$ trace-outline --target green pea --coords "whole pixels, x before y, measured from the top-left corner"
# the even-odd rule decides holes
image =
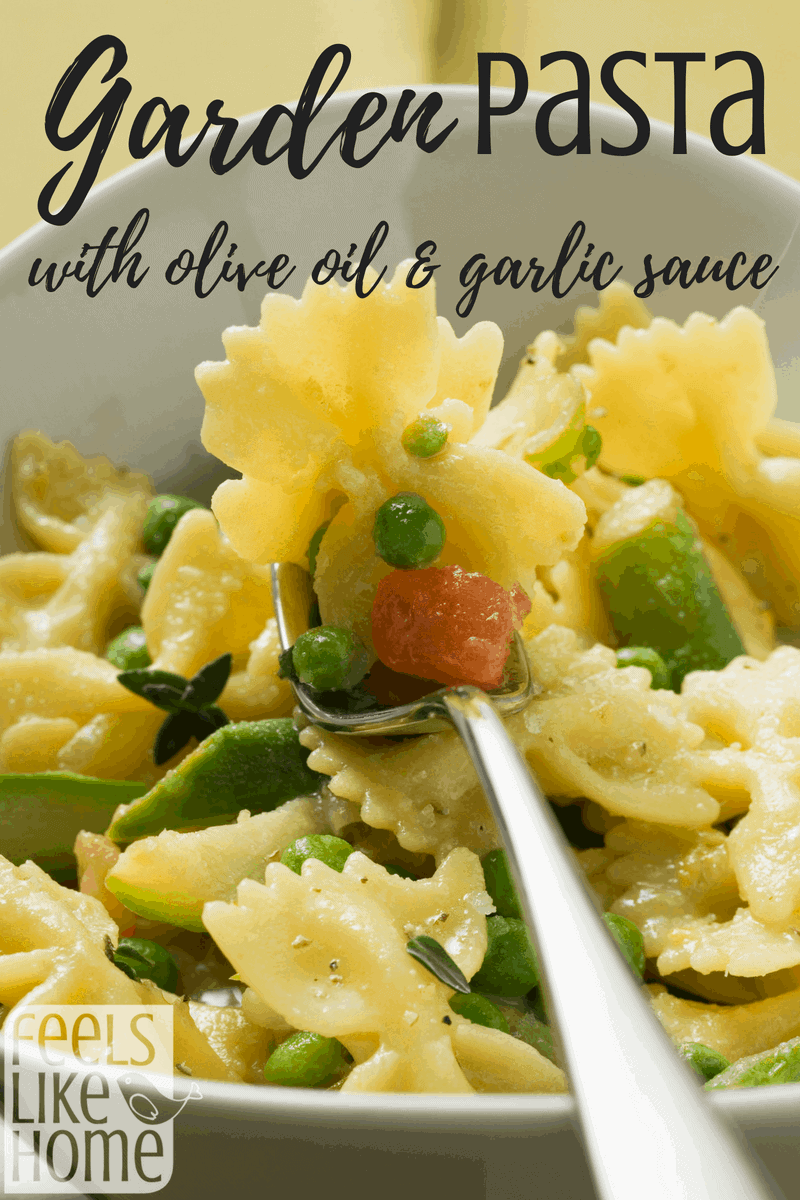
[[[149,588],[156,565],[156,563],[149,563],[140,569],[137,575],[137,581],[146,593]]]
[[[522,919],[522,911],[505,851],[497,848],[485,855],[482,861],[486,889],[490,896],[499,916]]]
[[[307,552],[309,564],[309,570],[312,577],[316,574],[316,561],[321,541],[331,522],[325,522],[317,528],[310,541]]]
[[[290,1087],[317,1087],[329,1085],[345,1074],[352,1059],[338,1040],[308,1031],[302,1031],[291,1035],[272,1052],[264,1065],[264,1078],[267,1083]]]
[[[663,659],[659,653],[650,647],[642,646],[631,646],[616,650],[617,668],[632,666],[645,667],[651,673],[651,688],[656,689],[668,689],[670,685],[670,674]]]
[[[524,922],[520,919],[492,916],[487,921],[488,948],[481,967],[471,981],[471,987],[475,990],[501,997],[523,996],[538,984],[539,970],[536,955]]]
[[[641,979],[645,969],[645,955],[642,934],[636,925],[626,917],[608,912],[604,914],[604,921],[632,969]]]
[[[294,668],[300,681],[320,691],[348,689],[354,687],[366,674],[369,664],[368,652],[352,631],[332,626],[320,626],[308,630],[299,637],[292,649],[292,660]]]
[[[706,1081],[712,1079],[730,1066],[729,1061],[723,1055],[702,1043],[694,1042],[685,1042],[679,1048],[679,1052],[682,1057],[687,1060],[697,1073]]]
[[[122,671],[145,668],[151,665],[151,659],[147,649],[144,631],[140,626],[130,626],[111,641],[106,650],[106,659]]]
[[[197,502],[187,497],[168,494],[163,494],[153,498],[148,507],[143,529],[143,541],[148,553],[158,556],[162,554],[168,543],[175,527],[182,516],[190,510],[205,507]]]
[[[114,958],[114,964],[133,980],[151,979],[158,987],[175,994],[178,984],[178,967],[175,959],[164,947],[151,941],[135,937],[120,939]]]
[[[404,431],[401,438],[402,444],[406,451],[413,456],[423,458],[429,458],[439,453],[445,445],[448,437],[449,429],[445,423],[431,415],[422,414],[408,425]]]
[[[485,997],[474,992],[465,994],[457,993],[450,999],[449,1004],[450,1008],[473,1023],[487,1027],[497,1029],[505,1033],[510,1033],[509,1024],[498,1006]]]
[[[388,873],[399,877],[416,881],[418,877],[401,865],[395,864],[385,864],[385,868]]]
[[[415,568],[427,566],[437,558],[444,546],[446,538],[445,526],[439,514],[420,496],[415,493],[405,492],[396,495],[384,503],[377,511],[373,531],[373,537],[378,555],[386,562],[393,566],[403,568]]]
[[[286,848],[280,858],[281,863],[300,875],[303,862],[311,858],[320,860],[332,869],[341,872],[347,859],[353,852],[353,847],[344,840],[328,834],[312,834],[297,839]]]

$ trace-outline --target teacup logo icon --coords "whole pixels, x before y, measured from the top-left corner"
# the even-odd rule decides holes
[[[202,1099],[202,1094],[196,1083],[192,1082],[188,1091],[181,1096],[168,1097],[158,1090],[151,1081],[141,1074],[130,1072],[117,1081],[119,1089],[131,1113],[140,1121],[149,1125],[159,1125],[172,1120],[181,1112],[190,1099]]]

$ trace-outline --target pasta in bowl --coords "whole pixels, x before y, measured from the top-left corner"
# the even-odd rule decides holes
[[[291,719],[293,676],[354,705],[379,705],[411,686],[493,681],[517,625],[541,691],[508,727],[572,834],[577,854],[664,1026],[714,1090],[797,1078],[800,877],[796,865],[800,650],[794,644],[800,436],[772,418],[775,384],[762,321],[743,308],[718,321],[697,313],[681,325],[651,315],[625,285],[611,285],[597,310],[578,312],[572,337],[538,332],[505,399],[488,409],[502,342],[498,327],[483,322],[459,338],[435,312],[434,289],[407,290],[403,267],[363,299],[335,284],[265,301],[259,327],[228,330],[225,362],[200,366],[207,447],[243,475],[217,490],[211,511],[169,494],[153,498],[150,481],[32,433],[17,440],[14,469],[18,521],[40,548],[1,559],[0,754],[7,810],[36,814],[7,848],[5,957],[0,958],[0,1001],[11,1011],[20,1004],[152,997],[176,1010],[175,1069],[201,1078],[353,1092],[550,1093],[565,1090],[534,959],[482,789],[456,736],[438,732],[411,742],[347,740]],[[311,567],[319,609],[311,642],[280,656],[266,564],[278,559]],[[45,911],[58,914],[65,932],[53,946]],[[74,841],[80,894],[65,884]]]

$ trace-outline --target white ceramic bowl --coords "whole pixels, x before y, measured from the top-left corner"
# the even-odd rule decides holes
[[[206,498],[220,473],[198,444],[203,402],[192,376],[197,362],[221,357],[220,332],[229,324],[256,323],[263,290],[257,279],[242,294],[226,283],[200,301],[188,282],[172,287],[164,279],[165,266],[186,246],[198,253],[220,218],[248,266],[283,252],[298,266],[284,291],[297,296],[313,264],[330,247],[362,246],[379,220],[388,220],[391,232],[376,261],[391,268],[428,238],[437,242],[438,307],[461,334],[476,319],[494,319],[507,335],[502,384],[535,331],[567,322],[577,303],[596,302],[592,290],[574,288],[566,298],[488,285],[467,321],[455,316],[459,269],[473,253],[552,262],[575,220],[586,222],[586,238],[626,265],[622,277],[638,281],[645,253],[661,266],[670,257],[729,259],[734,252],[782,254],[800,216],[799,185],[747,157],[725,159],[706,142],[690,136],[688,155],[673,156],[671,129],[655,124],[648,148],[630,159],[600,155],[600,138],[622,145],[631,139],[628,119],[606,109],[592,108],[592,155],[549,157],[538,148],[533,125],[540,96],[531,95],[519,114],[494,121],[492,155],[476,154],[476,90],[445,87],[445,114],[460,123],[440,150],[428,156],[409,144],[387,146],[371,165],[354,172],[331,154],[304,182],[291,179],[282,160],[267,169],[244,162],[224,177],[213,176],[202,152],[178,171],[155,157],[102,184],[66,229],[39,225],[0,254],[0,324],[4,341],[0,444],[27,426],[73,441],[84,453],[102,452]],[[203,1099],[188,1106],[175,1124],[176,1168],[163,1196],[201,1199],[259,1187],[283,1195],[380,1194],[383,1200],[528,1196],[589,1200],[593,1196],[567,1097],[348,1095],[205,1083]],[[142,206],[151,210],[148,228],[138,247],[151,271],[137,290],[111,282],[94,300],[72,279],[51,295],[27,282],[32,261],[74,262],[84,241],[95,245],[109,226],[124,227]],[[769,1169],[794,1196],[800,1156],[800,1084],[712,1096],[746,1133]],[[760,303],[779,370],[783,416],[800,416],[792,385],[799,344],[794,296],[800,289],[800,253],[795,246]],[[655,312],[681,319],[697,307],[720,317],[732,306],[759,298],[749,286],[730,294],[722,284],[705,283],[682,292],[675,284],[648,301]],[[354,97],[332,100],[319,119],[315,141],[330,135]],[[3,498],[3,551],[15,548],[7,487]],[[574,117],[563,108],[555,138],[568,142]],[[255,127],[258,114],[242,121],[240,137]],[[400,89],[386,91],[392,106]]]

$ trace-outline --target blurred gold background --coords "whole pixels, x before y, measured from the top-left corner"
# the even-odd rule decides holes
[[[226,114],[238,116],[296,98],[318,53],[332,42],[346,42],[354,57],[342,89],[399,84],[475,82],[478,50],[515,52],[527,65],[531,89],[553,92],[574,87],[574,69],[564,63],[539,71],[540,55],[568,49],[582,54],[591,67],[593,100],[605,100],[599,79],[601,62],[614,51],[635,50],[647,54],[647,68],[629,62],[617,69],[617,79],[652,118],[672,121],[672,66],[653,62],[655,52],[705,51],[708,61],[688,67],[687,114],[689,129],[707,136],[710,113],[719,99],[750,86],[745,64],[732,64],[714,73],[713,56],[731,50],[749,50],[761,59],[766,75],[766,163],[800,180],[800,146],[796,114],[800,84],[800,6],[790,0],[668,0],[617,0],[612,4],[569,0],[291,0],[288,5],[271,0],[232,0],[224,8],[214,0],[76,0],[5,0],[0,65],[3,113],[2,150],[6,181],[0,215],[0,246],[37,222],[36,199],[45,181],[68,161],[44,137],[44,114],[56,84],[79,51],[96,36],[110,32],[124,41],[130,58],[122,73],[134,86],[100,175],[102,179],[128,165],[127,134],[135,110],[153,95],[190,106],[187,134],[200,129],[209,100],[223,98]],[[725,128],[730,141],[744,140],[746,126],[732,114]],[[86,114],[101,96],[100,85],[82,88]],[[494,83],[510,84],[512,75],[496,68]],[[74,152],[81,163],[85,146]]]

